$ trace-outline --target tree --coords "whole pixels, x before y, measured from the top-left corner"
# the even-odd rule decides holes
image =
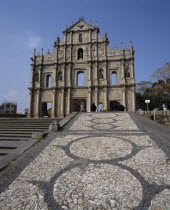
[[[167,82],[167,79],[170,79],[170,63],[166,63],[162,66],[164,67],[158,68],[158,69],[153,75],[152,77],[157,80],[161,80],[165,82]]]
[[[137,84],[137,92],[136,96],[137,102],[137,108],[147,109],[146,108],[145,100],[148,99],[152,102],[149,104],[149,108],[151,109],[155,108],[159,108],[164,102],[166,105],[170,104],[170,63],[165,63],[162,68],[160,68],[154,73],[152,77],[154,80],[153,82],[149,81],[143,81]]]

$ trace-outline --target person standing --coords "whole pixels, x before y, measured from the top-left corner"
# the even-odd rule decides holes
[[[96,106],[94,102],[91,106],[91,112],[96,112],[97,107]]]
[[[103,112],[104,111],[104,107],[101,101],[97,108],[98,113],[99,112]]]

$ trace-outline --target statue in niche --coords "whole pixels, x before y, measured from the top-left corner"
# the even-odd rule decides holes
[[[131,77],[130,76],[130,74],[129,69],[125,69],[125,73],[124,77],[127,78]]]
[[[103,79],[103,72],[102,74],[103,70],[101,70],[103,69],[99,70],[99,79]]]
[[[62,73],[61,70],[58,74],[58,81],[62,81]]]

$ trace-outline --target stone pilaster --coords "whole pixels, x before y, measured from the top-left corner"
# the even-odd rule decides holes
[[[103,80],[104,78],[104,83],[102,84],[108,84],[108,69],[107,62],[105,62],[104,69],[103,68],[104,72],[103,70],[103,78],[104,76]]]
[[[61,92],[61,114],[63,117],[65,113],[64,112],[65,107],[64,100],[64,89],[62,89]]]
[[[89,88],[88,93],[88,101],[87,112],[91,112],[91,103],[92,105],[91,100],[91,94],[92,96],[91,88]]]
[[[98,104],[98,89],[99,88],[95,87],[95,101],[96,107]]]
[[[126,103],[127,105],[126,100],[126,90],[124,88],[122,91],[122,104],[125,108],[125,110],[127,110]]]
[[[88,86],[91,86],[93,84],[91,83],[92,77],[92,66],[90,61],[88,68],[89,69],[88,72]]]
[[[52,102],[51,116],[53,118],[57,117],[56,116],[56,89],[53,89]]]
[[[131,96],[132,100],[131,104],[132,102],[132,109],[136,109],[135,96],[135,92],[132,88],[131,92]]]
[[[104,106],[108,111],[108,101],[107,94],[108,90],[107,92],[107,88],[108,87],[104,88]]]
[[[96,61],[94,68],[95,68],[94,74],[95,72],[95,76],[94,80],[95,80],[94,84],[97,85],[98,85],[98,65]]]
[[[36,108],[35,118],[38,118],[40,113],[40,90],[37,90],[36,96],[37,94]]]
[[[67,114],[70,114],[71,112],[71,99],[70,101],[71,97],[71,90],[72,89],[68,88],[68,92],[67,95],[68,93],[67,98],[68,98],[67,105]]]
[[[33,116],[33,90],[29,90],[29,104],[28,117],[29,118]]]

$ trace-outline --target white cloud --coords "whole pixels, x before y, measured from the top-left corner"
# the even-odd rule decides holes
[[[42,41],[42,38],[40,36],[33,33],[28,33],[27,37],[26,38],[26,43],[29,48],[35,48],[39,47]]]

